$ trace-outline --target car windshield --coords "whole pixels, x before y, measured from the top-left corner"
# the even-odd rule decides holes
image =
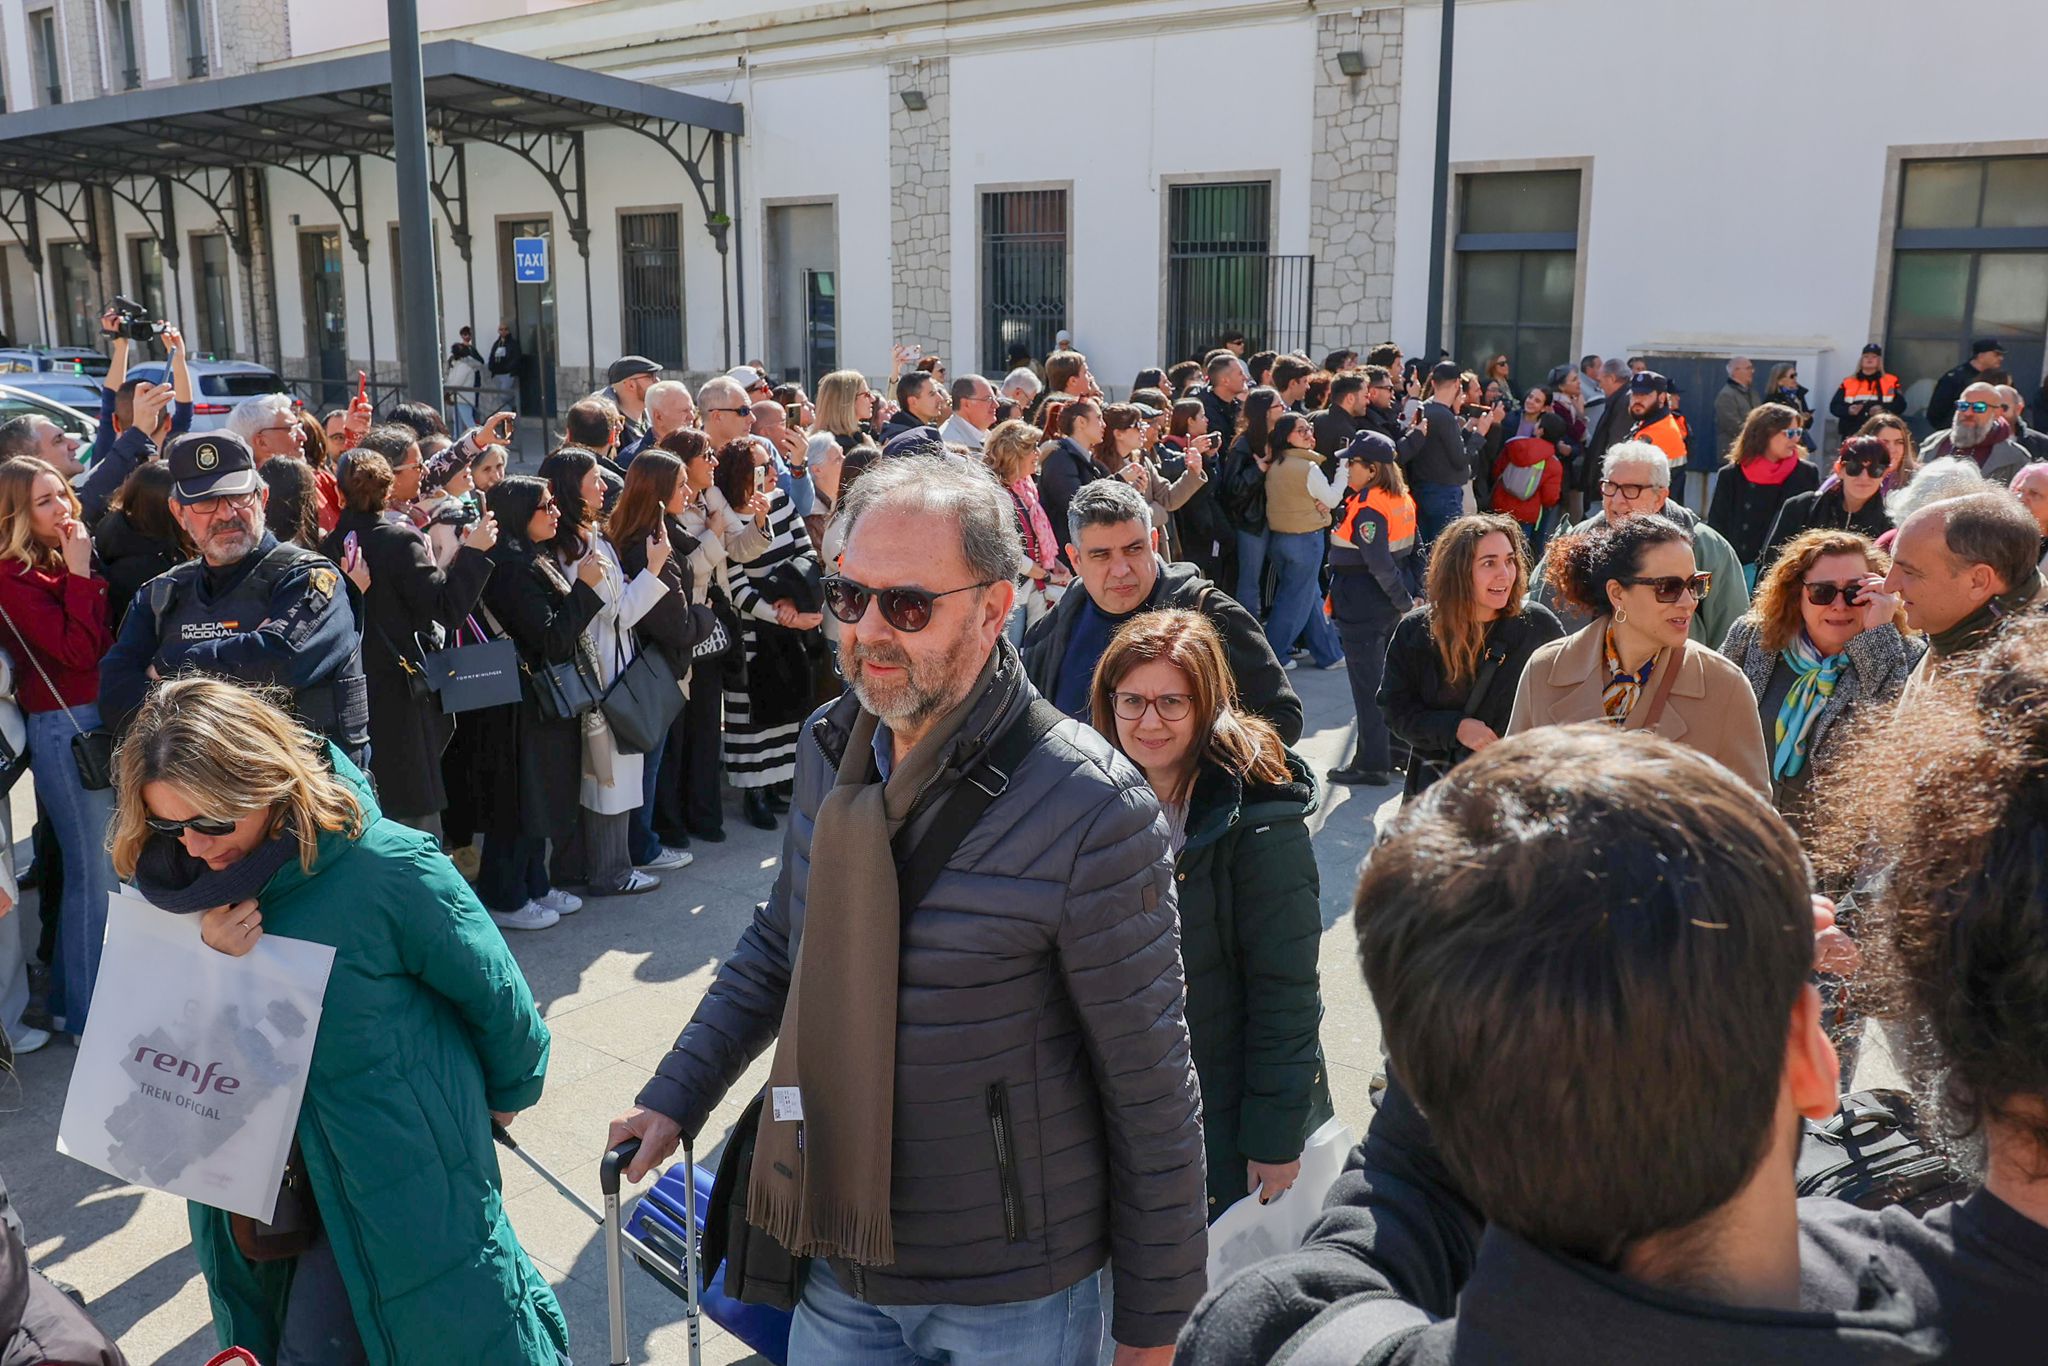
[[[208,396],[243,398],[285,391],[283,381],[276,374],[239,372],[220,374],[206,374],[197,377],[201,393]]]
[[[53,360],[52,367],[56,372],[72,371],[96,377],[103,376],[109,371],[110,362],[107,357],[95,354],[87,354],[75,356],[67,356]]]

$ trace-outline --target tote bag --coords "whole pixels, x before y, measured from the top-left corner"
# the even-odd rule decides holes
[[[119,892],[110,895],[105,946],[91,1015],[81,1039],[60,1124],[59,1151],[117,1177],[266,1223],[272,1219],[304,1092],[334,948],[266,933],[241,957],[220,953],[201,942],[199,915],[176,915]]]
[[[442,711],[449,715],[519,702],[521,693],[517,647],[508,639],[490,639],[471,617],[467,623],[473,639],[464,645],[459,627],[449,647],[436,651],[422,651],[427,684],[437,695]]]

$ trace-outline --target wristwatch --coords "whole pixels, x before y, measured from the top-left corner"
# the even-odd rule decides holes
[[[807,477],[808,467],[807,463],[789,463],[787,467],[791,475],[796,478]]]

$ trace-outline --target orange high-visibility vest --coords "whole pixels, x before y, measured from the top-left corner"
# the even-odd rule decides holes
[[[1889,402],[1898,397],[1900,392],[1900,383],[1896,375],[1886,372],[1876,376],[1853,374],[1841,382],[1845,401],[1852,404],[1859,402]]]
[[[1688,457],[1687,440],[1690,431],[1683,417],[1676,413],[1669,413],[1634,432],[1629,439],[1649,442],[1663,452],[1669,462],[1674,465],[1684,463]]]
[[[1413,548],[1418,526],[1417,506],[1412,496],[1404,493],[1397,495],[1382,487],[1375,487],[1367,492],[1364,499],[1349,499],[1344,517],[1334,534],[1337,543],[1348,546],[1357,546],[1355,528],[1361,513],[1369,507],[1383,518],[1388,528],[1386,550],[1396,557]]]

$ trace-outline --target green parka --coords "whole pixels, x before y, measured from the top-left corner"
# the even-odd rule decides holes
[[[551,1040],[520,969],[472,891],[430,837],[380,817],[367,781],[336,751],[332,766],[363,804],[369,822],[360,838],[324,833],[310,876],[295,858],[269,880],[258,897],[265,933],[329,944],[336,949],[297,1131],[307,1174],[370,1361],[375,1366],[555,1366],[567,1349],[567,1328],[554,1295],[520,1247],[505,1214],[489,1112],[529,1109],[541,1095]],[[194,1248],[207,1282],[220,1343],[273,1359],[295,1261],[250,1264],[236,1249],[225,1212],[193,1202],[188,1208]]]
[[[1308,1136],[1333,1113],[1319,1036],[1318,954],[1322,929],[1318,872],[1306,820],[1317,807],[1316,787],[1305,762],[1289,751],[1290,782],[1279,785],[1247,783],[1207,760],[1197,776],[1175,873],[1186,981],[1186,1012],[1203,1104],[1210,1221],[1247,1193],[1246,1161],[1285,1163],[1299,1157]]]

